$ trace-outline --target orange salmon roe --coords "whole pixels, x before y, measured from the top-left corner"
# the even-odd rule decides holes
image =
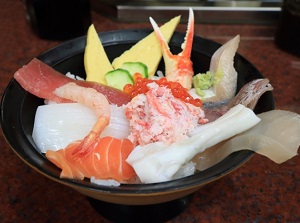
[[[133,75],[135,85],[129,84],[125,85],[123,89],[123,91],[127,93],[133,97],[137,96],[139,94],[144,94],[149,90],[147,86],[147,84],[155,82],[156,83],[161,87],[166,87],[170,89],[171,89],[172,94],[174,97],[198,107],[202,107],[202,101],[199,99],[194,99],[188,92],[180,83],[171,81],[168,81],[165,77],[158,80],[152,80],[145,78],[142,77],[141,74],[137,73]]]

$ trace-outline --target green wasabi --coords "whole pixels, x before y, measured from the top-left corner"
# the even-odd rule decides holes
[[[206,90],[210,88],[215,84],[215,85],[219,83],[222,80],[223,76],[223,72],[221,71],[219,71],[213,76],[210,71],[205,72],[207,73],[200,73],[194,76],[192,82],[197,94],[202,97],[206,96],[204,90]]]
[[[206,73],[200,73],[194,76],[192,82],[197,94],[204,98],[205,94],[203,90],[206,90],[210,88],[213,84],[213,79],[211,74],[208,70]]]

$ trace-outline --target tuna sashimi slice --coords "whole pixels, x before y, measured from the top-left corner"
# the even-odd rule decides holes
[[[38,59],[35,58],[14,73],[14,77],[17,81],[25,90],[38,97],[49,100],[57,102],[68,102],[68,100],[61,98],[54,94],[55,89],[70,82],[74,82],[78,85],[85,87],[93,88],[99,92],[105,95],[110,103],[115,104],[119,106],[128,103],[131,99],[131,97],[125,93],[117,89],[104,85],[94,82],[75,80],[68,77],[62,74]]]

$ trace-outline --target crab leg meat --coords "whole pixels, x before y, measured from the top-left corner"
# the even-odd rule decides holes
[[[184,42],[182,45],[182,51],[177,55],[173,55],[170,51],[170,49],[161,32],[157,24],[151,17],[149,18],[158,39],[159,39],[165,64],[165,74],[166,78],[170,81],[174,81],[178,82],[187,89],[191,89],[192,83],[192,78],[194,73],[193,69],[193,65],[191,59],[190,60],[193,41],[194,31],[194,14],[192,9],[190,7],[189,12],[189,20],[185,38]]]

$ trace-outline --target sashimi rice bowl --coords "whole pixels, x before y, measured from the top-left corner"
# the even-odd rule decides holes
[[[95,34],[102,43],[92,41],[94,26],[89,27],[88,35],[64,43],[40,55],[18,70],[4,93],[1,106],[2,114],[1,121],[3,132],[8,142],[23,161],[42,174],[97,200],[119,204],[147,205],[172,201],[191,194],[203,186],[224,176],[237,168],[251,157],[254,153],[252,148],[241,150],[239,144],[232,148],[226,147],[226,141],[255,128],[264,118],[257,115],[274,109],[271,84],[259,72],[254,66],[236,52],[240,39],[238,35],[223,45],[193,35],[193,17],[191,9],[187,33],[179,33],[173,30],[167,39],[163,27],[159,30],[154,20],[150,19],[153,29],[145,30],[121,30]],[[140,48],[145,46],[145,38],[151,35],[157,40],[158,54],[145,51],[143,57],[149,61],[133,61],[134,56],[122,55],[140,43]],[[108,68],[100,78],[96,77],[92,70],[98,65],[91,58],[100,57],[103,66],[109,60]],[[129,72],[133,68],[146,68],[146,74],[141,71]],[[126,69],[116,64],[128,62]],[[263,154],[277,162],[275,157]],[[224,153],[217,152],[220,148]]]

